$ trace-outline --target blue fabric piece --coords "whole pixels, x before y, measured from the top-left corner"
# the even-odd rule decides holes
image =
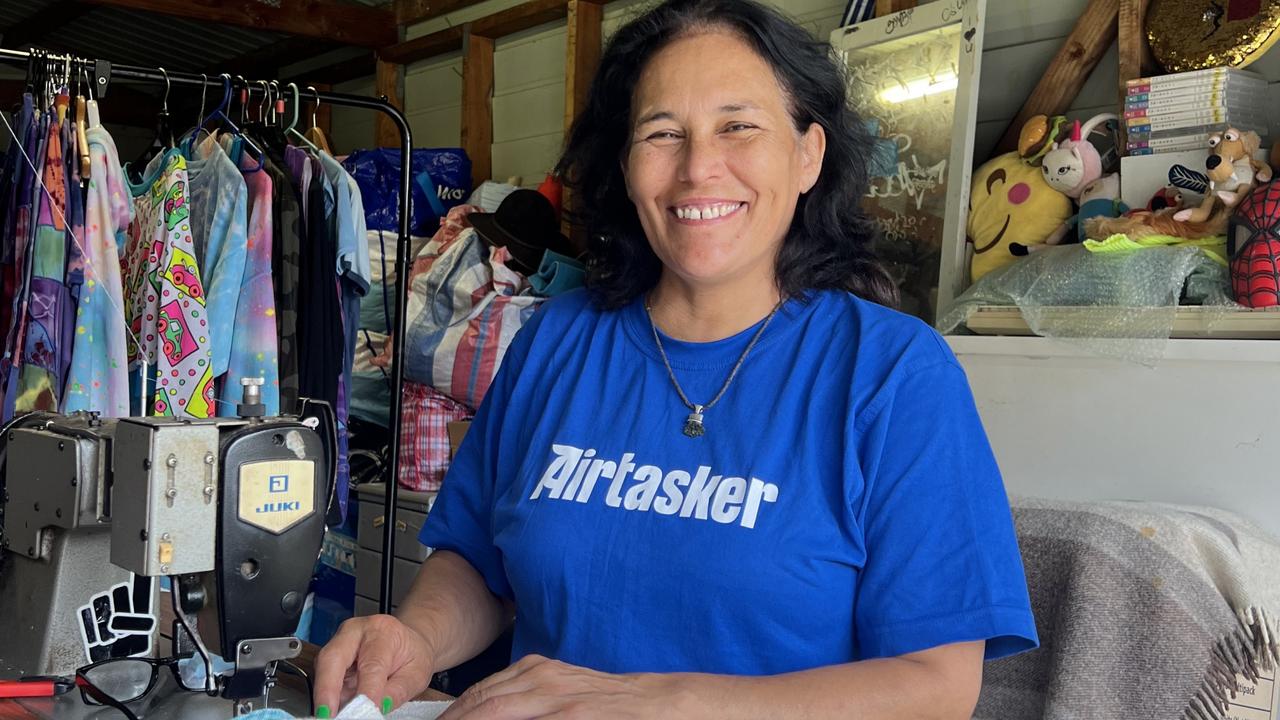
[[[419,539],[427,546],[458,552],[479,570],[492,593],[516,601],[513,659],[534,653],[609,672],[692,671],[738,674],[771,674],[912,652],[954,642],[985,639],[988,659],[1035,648],[1037,638],[1008,501],[963,372],[941,337],[918,320],[839,292],[817,293],[808,304],[792,299],[775,317],[719,404],[705,414],[706,436],[692,440],[681,432],[688,412],[672,388],[639,298],[621,311],[598,311],[583,290],[551,299],[519,332],[448,473]],[[705,402],[714,394],[755,332],[754,326],[730,338],[705,344],[663,340],[675,373],[690,398]]]
[[[541,296],[552,297],[583,287],[585,280],[585,266],[577,260],[550,250],[545,250],[537,273],[527,278],[535,293]]]

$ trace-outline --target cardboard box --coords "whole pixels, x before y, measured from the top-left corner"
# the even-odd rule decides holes
[[[448,432],[450,443],[450,459],[452,459],[460,446],[465,435],[470,426],[471,421],[455,421],[448,424]]]
[[[1205,165],[1209,150],[1205,149],[1135,156],[1126,156],[1121,159],[1121,199],[1132,208],[1144,208],[1157,191],[1169,184],[1168,177],[1170,168],[1176,163],[1201,173],[1206,172]],[[1184,196],[1190,204],[1199,204],[1203,196],[1184,192]],[[1268,160],[1268,152],[1261,149],[1255,157],[1265,164]]]

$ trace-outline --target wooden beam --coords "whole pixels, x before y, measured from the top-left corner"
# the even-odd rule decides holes
[[[376,66],[376,95],[383,96],[396,108],[403,110],[403,104],[401,88],[402,66],[379,60]],[[401,146],[401,137],[399,129],[391,118],[380,112],[375,116],[374,148],[397,148]]]
[[[477,4],[483,0],[394,0],[393,9],[397,25],[407,26],[443,16],[449,13]]]
[[[381,47],[395,43],[399,38],[394,16],[390,10],[343,3],[332,0],[281,0],[270,4],[253,0],[83,0],[94,5],[149,12],[207,22],[213,22],[258,30],[310,37],[358,46]]]
[[[377,53],[380,60],[400,64],[407,64],[432,57],[461,50],[463,43],[463,26],[456,26],[381,49]]]
[[[1051,116],[1065,113],[1075,99],[1101,57],[1117,37],[1119,0],[1090,0],[1071,33],[1063,44],[1020,111],[1007,128],[995,151],[999,154],[1015,149],[1022,126],[1031,117],[1038,114]]]
[[[506,10],[479,19],[471,23],[473,34],[494,39],[562,20],[567,17],[568,7],[567,0],[529,0]]]
[[[48,5],[3,31],[1,44],[7,48],[24,50],[94,9],[92,6],[78,0],[62,0]]]
[[[919,0],[876,0],[876,6],[875,13],[876,17],[881,17],[904,10],[911,9],[917,6]]]
[[[468,25],[466,30],[464,37],[461,137],[461,144],[470,159],[472,167],[472,187],[492,177],[492,142],[493,130],[492,97],[494,78],[494,38],[473,34]]]
[[[470,23],[472,35],[494,39],[564,19],[568,12],[568,0],[533,0],[476,20]],[[450,28],[384,48],[378,52],[380,59],[401,64],[407,64],[462,49],[463,41],[461,25]]]
[[[1144,32],[1146,11],[1150,0],[1120,0],[1118,15],[1118,36],[1120,93],[1123,97],[1127,81],[1145,76],[1153,65],[1151,51]]]
[[[566,74],[564,131],[566,139],[573,123],[586,105],[591,83],[599,64],[602,45],[602,4],[588,0],[569,0],[567,11]],[[576,200],[572,192],[566,188],[562,194],[563,215],[563,229],[580,250],[586,250],[586,230],[584,226],[571,224],[567,221],[575,207]]]
[[[600,60],[602,44],[602,4],[589,0],[569,0],[567,11],[568,18],[566,47],[565,128],[566,134],[572,123],[586,103],[588,91]]]

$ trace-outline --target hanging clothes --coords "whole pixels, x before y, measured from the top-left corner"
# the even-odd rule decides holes
[[[11,144],[9,151],[15,162],[12,174],[12,215],[6,218],[9,230],[5,236],[4,251],[3,298],[5,339],[3,361],[0,365],[0,388],[3,392],[3,420],[12,419],[15,394],[10,386],[11,377],[16,377],[16,365],[20,359],[17,346],[17,340],[22,318],[25,314],[26,252],[33,226],[35,191],[43,157],[40,152],[42,121],[41,115],[35,111],[33,97],[26,93],[15,124],[15,132],[20,133],[20,140]]]
[[[0,327],[7,339],[14,312],[13,304],[18,284],[18,266],[16,266],[15,249],[18,237],[24,237],[29,228],[30,216],[30,187],[32,171],[29,161],[33,140],[38,128],[32,95],[25,92],[20,108],[13,114],[12,124],[16,137],[9,145],[4,167],[3,185],[0,190],[4,205],[3,241],[0,246]],[[0,388],[4,385],[5,373],[0,373]],[[21,205],[25,198],[26,206]]]
[[[191,226],[195,252],[208,294],[205,299],[208,314],[211,357],[214,379],[225,387],[218,396],[224,400],[230,395],[234,400],[215,409],[215,415],[234,416],[242,393],[238,379],[236,388],[225,388],[238,316],[238,304],[245,277],[247,245],[247,187],[241,173],[213,135],[197,145],[187,162],[191,196]],[[244,376],[246,368],[237,368],[239,378]]]
[[[63,379],[61,349],[64,340],[62,325],[68,318],[70,298],[65,284],[68,252],[68,186],[63,154],[63,122],[65,117],[67,96],[61,93],[57,100],[58,106],[50,115],[47,128],[42,176],[43,185],[29,262],[26,310],[19,332],[20,355],[14,401],[14,413],[34,411],[57,412]]]
[[[241,380],[247,377],[262,377],[261,398],[268,415],[279,415],[280,401],[277,356],[278,342],[272,276],[273,219],[272,214],[272,183],[270,177],[251,159],[243,154],[238,140],[223,136],[223,150],[234,149],[229,155],[240,156],[239,165],[248,193],[248,216],[245,269],[236,312],[236,321],[232,332],[229,367],[221,392],[223,412],[239,403],[243,396]]]
[[[124,260],[126,314],[135,337],[143,344],[140,348],[130,343],[130,369],[139,369],[144,358],[154,370],[154,413],[166,416],[208,418],[214,415],[214,377],[211,364],[209,319],[192,232],[186,159],[173,149],[151,161],[141,185],[132,187],[135,197],[135,219],[130,229]],[[147,414],[139,404],[131,409],[134,416]],[[137,399],[139,394],[131,391],[131,398]]]
[[[304,169],[303,180],[308,196],[303,205],[307,237],[302,246],[301,280],[299,298],[299,375],[301,396],[327,402],[336,410],[338,406],[338,385],[342,371],[344,335],[340,320],[341,315],[335,266],[337,254],[336,239],[337,217],[335,191],[316,162],[298,148],[289,148],[287,157],[300,158]],[[289,159],[291,167],[298,164],[297,159]]]
[[[60,323],[61,338],[58,348],[58,380],[56,386],[60,400],[59,409],[65,404],[67,382],[72,364],[79,302],[84,286],[86,263],[83,241],[85,233],[86,200],[79,159],[77,133],[78,127],[75,121],[69,118],[63,125],[64,164],[67,192],[67,208],[66,259],[64,285],[66,289],[65,310]]]
[[[273,229],[271,263],[278,344],[277,365],[282,413],[296,412],[298,398],[297,305],[300,264],[302,221],[300,199],[292,178],[282,169],[285,165],[283,156],[271,152],[272,145],[268,145],[268,157],[264,163],[264,169],[272,181],[272,219]]]
[[[106,417],[120,417],[129,415],[128,354],[120,255],[126,244],[134,209],[114,141],[105,129],[100,126],[86,129],[91,162],[91,171],[86,200],[85,232],[81,240],[86,252],[85,282],[79,298],[71,368],[68,377],[63,412],[94,410]]]

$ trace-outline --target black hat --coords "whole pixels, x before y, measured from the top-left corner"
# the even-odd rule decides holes
[[[545,250],[550,250],[571,257],[578,254],[570,242],[560,231],[560,223],[555,210],[548,199],[536,191],[527,189],[516,189],[503,200],[495,213],[470,213],[467,219],[484,240],[495,246],[508,248],[512,256],[514,269],[526,275],[533,275],[539,270]]]

